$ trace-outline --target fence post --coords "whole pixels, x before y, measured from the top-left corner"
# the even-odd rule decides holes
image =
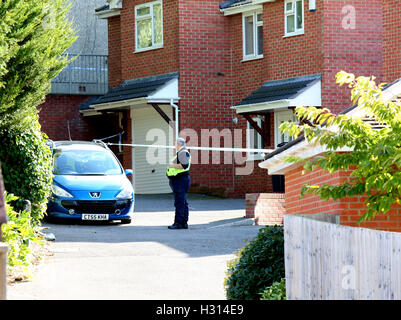
[[[5,207],[5,203],[3,193],[4,195],[4,188],[3,184],[1,170],[0,166],[0,300],[6,300],[6,280],[7,260],[8,246],[4,243],[1,242],[2,240],[1,225],[7,222],[7,217]]]

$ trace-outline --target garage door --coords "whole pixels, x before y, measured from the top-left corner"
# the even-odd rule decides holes
[[[138,147],[133,149],[134,186],[136,194],[153,194],[170,193],[171,191],[165,172],[168,163],[173,154],[173,150],[167,149],[146,148]],[[131,110],[131,115],[133,130],[133,144],[142,144],[173,145],[169,140],[172,132],[169,126],[161,116],[151,107],[147,107]],[[165,113],[172,119],[172,110],[171,106],[160,106]]]

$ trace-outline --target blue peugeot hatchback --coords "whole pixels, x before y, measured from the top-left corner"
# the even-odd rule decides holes
[[[134,208],[134,191],[132,185],[127,176],[132,174],[132,170],[124,170],[122,166],[112,151],[103,142],[94,140],[93,142],[67,141],[52,142],[54,169],[54,173],[52,189],[52,195],[49,200],[47,213],[49,218],[63,218],[88,221],[104,221],[119,220],[124,224],[130,224]]]

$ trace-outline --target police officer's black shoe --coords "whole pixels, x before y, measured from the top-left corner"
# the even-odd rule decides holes
[[[175,230],[179,229],[183,229],[182,225],[178,223],[174,223],[173,225],[169,226],[168,225],[168,229],[172,229]]]
[[[183,229],[188,229],[188,225],[187,223],[181,224],[177,222],[176,223],[172,224],[174,225],[168,226],[168,229],[174,229],[172,230]]]

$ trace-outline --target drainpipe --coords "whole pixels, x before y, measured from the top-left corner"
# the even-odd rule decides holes
[[[178,105],[177,106],[174,102],[174,99],[172,99],[170,100],[170,104],[175,110],[175,139],[176,141],[179,136],[179,110],[180,112]]]

